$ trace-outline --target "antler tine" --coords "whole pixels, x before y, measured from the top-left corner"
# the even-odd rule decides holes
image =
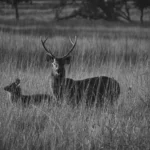
[[[42,44],[45,50],[48,54],[49,55],[50,55],[55,58],[55,57],[52,53],[51,51],[46,48],[45,44],[48,38],[48,36],[44,41],[41,39]]]
[[[67,57],[73,50],[75,46],[77,41],[77,37],[75,35],[75,40],[74,44],[70,37],[69,38],[70,41],[73,46],[72,47],[69,51],[63,58]]]

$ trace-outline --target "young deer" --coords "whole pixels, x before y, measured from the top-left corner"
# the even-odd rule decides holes
[[[22,91],[20,85],[20,79],[17,78],[16,81],[5,87],[4,86],[4,90],[8,92],[10,100],[11,101],[14,103],[21,103],[21,104],[26,106],[30,104],[39,104],[43,102],[44,100],[50,102],[52,98],[50,95],[43,94],[27,95],[22,95]]]
[[[106,76],[94,77],[81,80],[74,80],[70,78],[66,78],[65,75],[65,64],[70,64],[71,58],[69,55],[73,50],[76,44],[77,40],[75,36],[75,40],[74,44],[70,38],[69,38],[72,45],[72,46],[68,53],[63,57],[59,58],[55,56],[54,56],[52,52],[46,48],[45,43],[47,39],[41,41],[44,48],[47,53],[47,58],[46,56],[47,61],[50,61],[52,65],[51,80],[51,85],[53,93],[57,100],[64,98],[64,96],[70,99],[69,102],[73,104],[73,106],[84,100],[88,106],[90,106],[94,104],[97,106],[103,106],[103,105],[106,101],[111,104],[116,100],[117,100],[120,94],[120,86],[118,82],[114,79]]]

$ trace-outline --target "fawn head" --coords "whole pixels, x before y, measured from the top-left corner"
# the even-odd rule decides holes
[[[73,50],[76,44],[77,38],[76,40],[76,35],[75,38],[75,42],[71,42],[73,41],[69,38],[72,45],[72,46],[69,51],[66,55],[60,58],[59,58],[55,56],[54,55],[51,51],[46,48],[45,43],[46,42],[48,38],[43,41],[42,39],[41,41],[44,48],[47,53],[46,59],[49,63],[50,61],[52,65],[52,70],[53,68],[52,73],[53,75],[62,78],[60,77],[65,77],[65,67],[64,69],[65,64],[70,64],[71,58],[72,57],[68,55],[73,51]]]
[[[5,87],[4,86],[4,90],[10,93],[20,95],[21,93],[20,83],[20,79],[17,78],[16,81]]]

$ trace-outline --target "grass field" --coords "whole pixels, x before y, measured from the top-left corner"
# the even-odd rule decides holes
[[[5,150],[47,150],[51,149],[56,150],[78,150],[82,149],[89,150],[103,150],[116,149],[120,150],[127,149],[143,150],[150,149],[150,113],[149,109],[150,103],[149,101],[150,79],[149,59],[150,55],[149,51],[150,45],[150,28],[146,26],[132,25],[117,23],[109,23],[105,21],[88,21],[81,19],[75,19],[57,22],[53,21],[44,22],[40,21],[34,22],[27,20],[28,22],[21,20],[18,24],[11,18],[4,20],[1,15],[0,34],[0,94],[0,99],[1,103],[0,108],[0,149]],[[82,79],[90,77],[104,75],[115,78],[120,84],[121,88],[121,93],[117,103],[112,107],[97,109],[94,108],[88,109],[83,105],[73,109],[68,105],[64,103],[61,107],[44,104],[36,106],[32,105],[25,109],[13,104],[8,101],[7,93],[2,88],[11,83],[18,77],[21,79],[21,86],[24,94],[30,94],[45,93],[52,94],[50,84],[51,80],[50,77],[51,65],[46,62],[45,58],[45,54],[40,40],[48,36],[49,38],[47,45],[57,56],[63,56],[71,46],[69,42],[68,37],[74,38],[76,34],[78,38],[76,47],[72,53],[72,64],[66,67],[66,76],[75,79]]]

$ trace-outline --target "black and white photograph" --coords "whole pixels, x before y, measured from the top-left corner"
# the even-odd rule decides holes
[[[0,150],[150,150],[150,63],[150,0],[0,0]]]

